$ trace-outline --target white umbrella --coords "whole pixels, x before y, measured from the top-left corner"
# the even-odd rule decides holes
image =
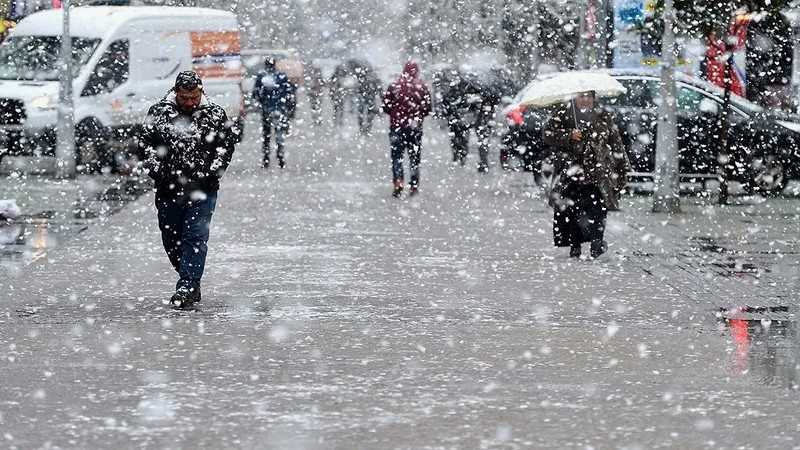
[[[576,72],[562,72],[550,78],[532,84],[523,96],[520,105],[534,107],[543,107],[569,101],[577,94],[582,92],[593,91],[597,97],[614,97],[628,90],[608,73],[592,72]]]

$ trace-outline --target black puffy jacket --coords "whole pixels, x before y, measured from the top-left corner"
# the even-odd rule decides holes
[[[477,128],[487,126],[494,116],[494,110],[500,102],[500,96],[494,89],[479,80],[476,74],[468,73],[458,75],[457,81],[453,82],[446,88],[442,99],[444,115],[450,123],[457,123],[468,128],[472,127]]]
[[[159,195],[189,198],[198,191],[208,194],[216,192],[219,188],[219,180],[230,163],[234,150],[236,139],[236,133],[225,112],[220,106],[210,102],[204,96],[199,106],[190,115],[180,111],[175,101],[175,93],[171,93],[151,107],[147,115],[139,141],[146,158],[144,167],[156,183],[156,189]]]

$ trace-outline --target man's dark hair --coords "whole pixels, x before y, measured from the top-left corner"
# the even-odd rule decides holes
[[[269,70],[275,69],[276,62],[274,57],[267,57],[264,62],[265,62],[265,67],[268,71]]]
[[[175,82],[174,89],[193,90],[199,87],[202,88],[203,84],[201,79],[195,72],[191,71],[183,71],[178,74]]]

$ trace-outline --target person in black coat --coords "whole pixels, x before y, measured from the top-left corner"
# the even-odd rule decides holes
[[[357,103],[358,107],[357,112],[359,127],[362,133],[367,134],[370,132],[373,120],[378,113],[378,108],[377,99],[381,92],[381,81],[373,68],[367,65],[363,65],[355,69],[357,81]]]
[[[465,165],[468,151],[469,131],[474,130],[478,138],[479,154],[480,161],[478,167],[478,171],[484,173],[489,171],[488,157],[491,128],[490,123],[493,117],[495,108],[499,102],[499,95],[492,89],[478,79],[477,75],[469,73],[459,73],[457,77],[448,84],[442,97],[443,112],[448,124],[453,152],[453,161]]]
[[[285,157],[284,141],[289,132],[291,121],[294,117],[297,103],[297,87],[286,74],[277,70],[274,59],[268,58],[265,62],[265,70],[259,73],[253,89],[253,98],[261,104],[262,130],[263,135],[262,150],[262,167],[268,168],[270,163],[270,144],[273,128],[275,132],[275,140],[276,154],[280,168],[285,168]]]
[[[337,66],[328,84],[330,98],[333,109],[333,123],[337,126],[342,126],[344,122],[344,113],[347,100],[350,94],[349,80],[347,79],[350,75],[348,68],[347,68],[344,63]]]
[[[174,86],[164,98],[150,108],[138,141],[145,156],[144,169],[155,182],[155,201],[163,246],[173,267],[179,275],[175,293],[169,301],[178,307],[188,307],[201,300],[200,284],[205,265],[211,218],[215,209],[220,179],[230,163],[233,154],[238,132],[229,120],[223,108],[209,101],[204,95],[202,81],[193,71],[184,71],[178,75]]]
[[[326,80],[320,69],[311,64],[309,64],[305,72],[305,83],[307,87],[307,94],[313,119],[315,125],[320,125],[322,122],[322,102]]]
[[[548,204],[554,208],[553,228],[554,244],[559,247],[570,247],[570,257],[580,258],[583,242],[590,242],[591,259],[595,259],[607,251],[608,247],[604,237],[608,210],[619,210],[620,197],[626,185],[630,164],[618,129],[611,114],[595,103],[595,91],[578,92],[571,101],[556,108],[544,124],[542,135],[544,142],[554,150],[553,162],[555,179],[548,195]]]

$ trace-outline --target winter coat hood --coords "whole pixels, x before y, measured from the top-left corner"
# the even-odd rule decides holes
[[[419,70],[418,64],[412,61],[407,61],[403,69],[403,75],[407,76],[410,78],[417,78]]]
[[[409,61],[405,66],[402,75],[390,85],[382,97],[382,110],[390,116],[390,124],[394,127],[420,127],[425,116],[430,115],[432,108],[432,102],[430,92],[426,84],[417,77],[418,67],[416,63]]]

